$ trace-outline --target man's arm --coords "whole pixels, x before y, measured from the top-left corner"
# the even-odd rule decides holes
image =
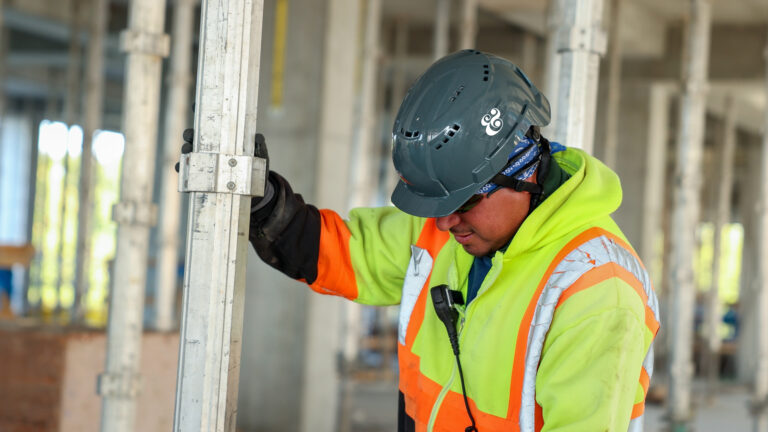
[[[304,280],[314,290],[323,294],[337,295],[366,304],[382,305],[399,303],[403,279],[410,259],[410,245],[415,243],[425,220],[407,215],[392,207],[353,209],[346,221],[332,210],[320,210],[304,201],[300,195],[294,193],[286,179],[271,171],[269,179],[273,191],[262,200],[255,200],[251,217],[249,239],[260,257],[269,265],[293,278]]]

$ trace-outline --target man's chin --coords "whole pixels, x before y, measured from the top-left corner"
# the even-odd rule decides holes
[[[462,244],[462,246],[467,253],[476,257],[481,257],[486,256],[490,252],[489,248],[474,244],[471,243],[467,244]]]

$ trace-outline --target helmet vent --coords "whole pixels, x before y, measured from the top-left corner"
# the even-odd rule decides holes
[[[400,133],[406,137],[407,138],[415,138],[419,137],[420,133],[419,131],[407,131],[401,128]]]
[[[443,144],[448,143],[452,137],[454,137],[456,133],[460,130],[460,125],[456,124],[455,123],[452,127],[448,128],[443,139],[442,138],[442,143],[438,143],[435,147],[436,151],[442,148]]]
[[[483,81],[488,81],[489,73],[489,66],[490,65],[487,64],[483,65],[483,67],[484,71],[483,72]]]

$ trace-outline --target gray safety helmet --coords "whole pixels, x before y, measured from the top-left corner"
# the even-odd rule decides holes
[[[392,203],[406,213],[424,217],[438,217],[450,214],[464,203],[505,166],[514,147],[523,139],[531,126],[546,126],[550,120],[550,106],[548,100],[530,81],[523,71],[506,59],[474,50],[464,50],[449,55],[435,62],[410,88],[403,101],[394,122],[392,152],[393,162],[400,179],[392,194]]]

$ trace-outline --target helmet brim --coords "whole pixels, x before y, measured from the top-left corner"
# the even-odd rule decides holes
[[[473,184],[463,189],[455,191],[447,196],[431,197],[422,195],[415,193],[409,188],[405,182],[399,180],[391,196],[391,201],[397,208],[406,213],[416,216],[429,218],[447,216],[454,212],[477,191],[477,186]]]

